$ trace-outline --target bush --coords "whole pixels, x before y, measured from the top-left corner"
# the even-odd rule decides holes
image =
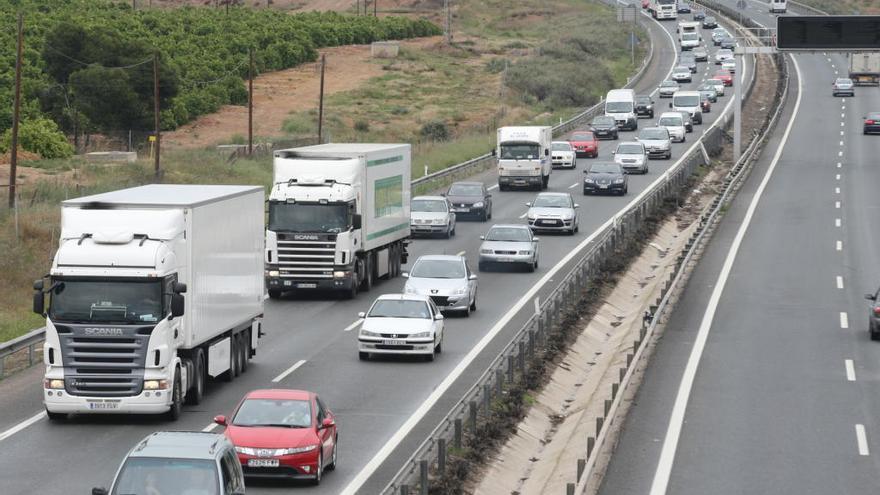
[[[500,73],[507,67],[509,63],[508,59],[499,57],[500,58],[494,58],[487,62],[485,68],[487,72],[494,74]]]
[[[74,150],[54,121],[42,118],[21,122],[19,129],[19,148],[38,154],[43,158],[51,159],[56,158],[67,158],[73,155]],[[0,150],[4,153],[10,150],[11,146],[12,129],[7,129],[0,140]]]
[[[449,139],[450,133],[447,125],[445,122],[438,120],[434,120],[424,123],[420,130],[420,135],[424,138],[430,139],[432,141],[445,141]]]
[[[369,122],[365,120],[359,120],[354,123],[354,129],[358,132],[364,133],[369,132],[370,128]]]

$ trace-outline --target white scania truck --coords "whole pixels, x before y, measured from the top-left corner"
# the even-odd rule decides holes
[[[673,20],[677,19],[678,14],[677,9],[677,0],[650,0],[648,10],[651,14],[653,18],[658,20],[669,19]]]
[[[498,184],[500,190],[504,191],[511,187],[531,187],[539,190],[547,188],[552,170],[552,162],[550,152],[552,141],[552,128],[548,126],[520,126],[518,127],[502,127],[497,130],[497,147],[493,152],[497,159]]]
[[[410,238],[411,148],[409,144],[331,143],[276,151],[274,155],[274,178],[268,206],[268,224],[265,234],[266,287],[271,298],[278,298],[286,291],[334,290],[352,298],[361,290],[369,290],[377,278],[392,278],[401,274],[401,265],[407,262],[406,248]]]
[[[34,282],[34,311],[47,317],[44,350],[45,373],[42,396],[49,419],[62,419],[69,413],[167,413],[172,420],[180,416],[183,399],[194,404],[201,402],[209,376],[230,380],[246,369],[260,339],[264,297],[262,233],[264,210],[264,189],[256,186],[148,185],[63,201],[60,242],[48,277]]]

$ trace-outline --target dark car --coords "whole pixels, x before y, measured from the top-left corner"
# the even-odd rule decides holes
[[[594,118],[590,125],[591,129],[596,137],[601,139],[602,138],[618,140],[618,128],[614,117],[610,116],[606,116],[598,116]]]
[[[733,50],[736,46],[736,42],[734,38],[732,37],[726,37],[721,39],[719,44],[720,48]]]
[[[624,195],[628,192],[628,179],[622,168],[619,164],[612,162],[601,162],[592,164],[590,168],[584,171],[585,174],[583,186],[583,191],[584,195],[599,193],[608,193]]]
[[[705,29],[713,29],[718,27],[717,21],[714,17],[710,16],[705,16],[702,20],[702,27]]]
[[[686,67],[690,70],[691,73],[697,73],[697,63],[695,55],[688,51],[686,52],[682,52],[679,58],[679,65]]]
[[[880,290],[876,291],[878,292],[866,294],[865,297],[867,300],[871,301],[869,313],[868,329],[871,340],[880,340]],[[879,117],[880,117],[880,114],[875,114]]]
[[[693,20],[696,21],[701,21],[705,19],[706,15],[705,11],[695,11],[693,15]]]
[[[709,97],[701,93],[701,111],[703,114],[710,113],[711,111],[711,102],[709,98]]]
[[[678,5],[677,12],[680,13],[691,13],[691,8],[689,4],[685,2],[680,2]]]
[[[649,96],[636,96],[635,102],[636,104],[636,112],[637,116],[646,116],[650,118],[654,118],[654,103],[653,99]]]
[[[470,215],[479,218],[482,222],[492,218],[492,195],[488,191],[482,182],[455,182],[450,186],[445,195],[451,205],[451,211],[455,213],[457,219]]]
[[[869,134],[880,133],[880,112],[872,112],[867,114],[864,118],[864,125],[863,132],[865,135]]]

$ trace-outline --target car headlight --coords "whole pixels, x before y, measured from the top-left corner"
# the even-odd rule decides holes
[[[614,182],[616,184],[620,184],[624,182],[624,179],[622,178],[617,178],[619,179],[615,179]]]
[[[590,184],[594,183],[594,180],[590,178],[585,178],[585,183],[589,183]]]
[[[572,220],[574,215],[570,214],[568,215],[563,216],[563,220]]]
[[[279,270],[268,270],[266,273],[268,277],[278,277],[281,275],[280,274]]]
[[[381,337],[381,334],[361,329],[360,332],[360,336],[371,337]]]
[[[314,445],[309,445],[301,447],[292,448],[284,449],[280,449],[276,450],[276,455],[288,455],[309,452],[317,449],[319,445],[313,444]]]
[[[421,332],[413,334],[408,337],[412,338],[428,338],[432,336],[432,332],[430,331],[424,331],[426,332]]]
[[[143,384],[143,390],[164,390],[168,388],[168,380],[145,380]]]
[[[256,456],[256,449],[247,447],[235,446],[235,451],[239,453],[246,454],[244,455]]]
[[[435,225],[443,225],[447,224],[447,220],[445,219],[435,219],[431,222]]]
[[[537,215],[532,214],[528,214],[527,217],[527,218],[529,221],[533,221],[536,220],[537,216]]]
[[[481,202],[477,202],[472,205],[475,208],[480,208],[484,206],[484,202],[480,201]]]
[[[519,253],[517,254],[522,255],[531,255],[532,252],[529,250],[522,250],[517,252]]]
[[[413,287],[409,286],[405,286],[404,289],[404,293],[409,294],[418,294],[417,290]]]
[[[465,286],[457,289],[454,293],[454,294],[458,295],[462,295],[466,293],[469,287]]]
[[[490,249],[481,249],[480,252],[482,254],[491,254],[494,252]]]

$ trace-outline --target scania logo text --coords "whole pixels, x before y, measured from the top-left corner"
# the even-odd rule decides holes
[[[319,240],[319,235],[302,234],[296,234],[293,236],[295,241],[296,240]]]
[[[124,331],[120,328],[96,328],[88,327],[83,329],[86,336],[122,336]]]

